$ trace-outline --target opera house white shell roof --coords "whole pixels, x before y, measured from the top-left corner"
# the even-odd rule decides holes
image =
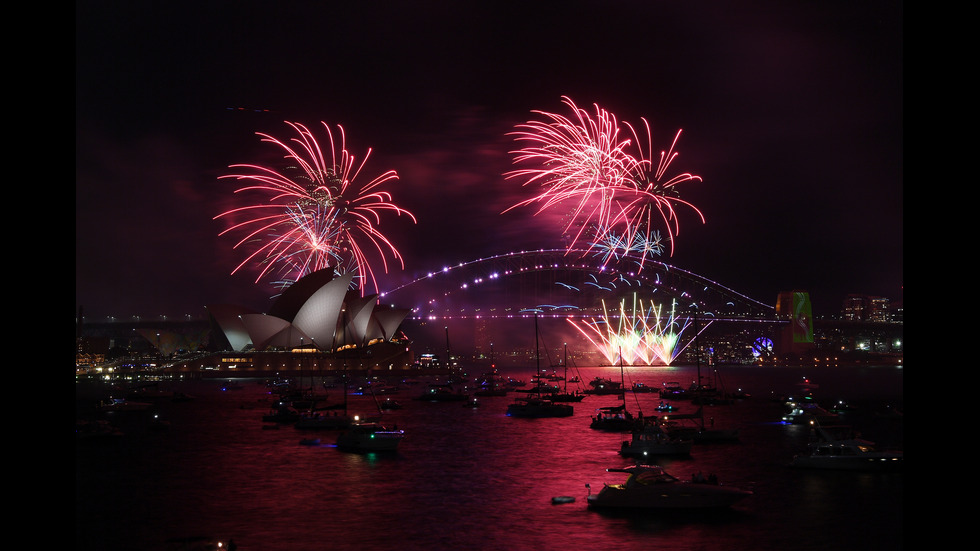
[[[378,295],[361,296],[358,292],[349,290],[353,275],[346,274],[335,278],[331,270],[320,270],[300,279],[279,296],[269,313],[263,314],[250,309],[227,304],[208,305],[207,310],[234,350],[242,351],[250,347],[255,350],[286,349],[312,345],[323,351],[332,351],[344,345],[364,346],[377,340],[390,341],[410,310],[385,307],[378,304]]]

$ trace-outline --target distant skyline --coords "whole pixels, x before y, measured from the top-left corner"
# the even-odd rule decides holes
[[[214,217],[236,201],[234,182],[219,179],[232,164],[269,161],[270,149],[254,133],[288,137],[287,121],[344,126],[352,153],[373,149],[366,172],[396,171],[399,177],[389,188],[398,203],[416,215],[418,224],[386,218],[385,230],[404,257],[406,269],[378,275],[390,287],[443,266],[523,249],[561,247],[553,221],[529,208],[502,212],[534,191],[502,176],[514,167],[512,130],[541,111],[562,112],[564,94],[584,108],[595,103],[627,121],[650,120],[655,147],[666,148],[682,128],[673,169],[701,175],[703,182],[686,184],[681,193],[704,213],[705,223],[683,210],[673,256],[657,259],[714,280],[758,300],[773,304],[779,291],[808,290],[817,315],[834,315],[849,292],[903,299],[903,7],[897,2],[789,4],[768,0],[730,5],[667,2],[489,3],[418,2],[384,5],[221,3],[169,3],[165,6],[109,2],[76,5],[76,302],[90,318],[202,315],[205,304],[227,302],[258,308],[269,305],[270,287],[254,283],[255,272],[230,274],[243,259]]]

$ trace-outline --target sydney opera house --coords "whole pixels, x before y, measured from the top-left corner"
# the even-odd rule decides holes
[[[212,322],[212,338],[223,338],[227,341],[220,346],[225,352],[210,355],[198,368],[227,370],[234,369],[246,372],[275,372],[285,370],[321,370],[338,371],[344,369],[397,370],[407,369],[414,363],[409,343],[399,329],[410,310],[379,305],[378,295],[362,295],[357,289],[351,289],[352,274],[335,277],[332,270],[322,270],[308,275],[294,283],[279,296],[269,312],[263,313],[230,304],[220,304],[206,306]]]

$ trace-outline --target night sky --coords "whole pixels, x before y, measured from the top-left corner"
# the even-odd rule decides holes
[[[217,179],[236,163],[266,163],[279,153],[254,133],[293,137],[285,120],[305,123],[322,137],[320,121],[343,126],[353,155],[373,149],[364,173],[372,176],[394,169],[400,178],[387,187],[396,202],[419,218],[416,225],[390,215],[380,225],[404,256],[406,265],[381,278],[393,285],[442,266],[522,249],[561,247],[556,229],[529,208],[500,213],[534,191],[502,176],[514,167],[512,130],[539,110],[568,114],[562,95],[590,111],[594,102],[627,122],[651,121],[655,147],[667,148],[678,129],[683,129],[672,171],[699,174],[704,181],[682,184],[682,197],[698,206],[707,222],[683,207],[674,255],[657,259],[696,273],[771,305],[781,290],[809,290],[816,314],[834,314],[848,292],[903,298],[903,16],[901,2],[751,0],[747,2],[576,1],[548,2],[278,2],[206,1],[192,2],[76,2],[76,303],[89,319],[203,315],[205,304],[230,302],[266,311],[272,291],[251,272],[230,274],[244,258],[215,216],[236,203],[234,181]]]

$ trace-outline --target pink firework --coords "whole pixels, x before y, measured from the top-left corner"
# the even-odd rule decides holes
[[[417,220],[410,212],[392,203],[390,193],[378,189],[384,184],[399,178],[392,169],[361,185],[357,179],[371,154],[370,148],[359,164],[346,148],[344,129],[338,125],[339,144],[328,124],[322,123],[330,143],[325,153],[311,132],[304,125],[285,121],[299,134],[286,142],[260,132],[261,141],[275,144],[284,152],[285,168],[279,169],[249,164],[230,165],[243,172],[221,176],[249,182],[234,193],[250,194],[259,198],[258,202],[227,211],[215,217],[233,219],[232,225],[221,233],[239,232],[244,235],[233,248],[249,248],[249,255],[232,273],[254,262],[260,267],[256,282],[271,274],[288,283],[314,271],[331,267],[340,273],[352,271],[363,281],[359,287],[364,293],[367,281],[378,288],[367,251],[376,251],[386,273],[389,268],[386,254],[390,255],[404,267],[403,259],[390,240],[378,230],[382,212],[388,211]]]
[[[573,203],[569,220],[564,230],[572,236],[572,245],[585,237],[597,241],[602,240],[607,229],[613,226],[618,214],[613,211],[615,194],[632,187],[624,182],[636,168],[637,160],[626,151],[631,141],[621,138],[618,122],[612,113],[595,106],[595,119],[584,109],[579,109],[569,97],[563,97],[563,102],[571,108],[574,114],[571,119],[558,114],[533,111],[546,117],[546,121],[530,121],[518,126],[518,130],[512,133],[517,141],[526,143],[523,148],[515,152],[515,163],[531,162],[531,167],[507,172],[506,178],[526,178],[524,185],[536,184],[544,189],[538,194],[507,209],[539,203],[538,213],[557,206]],[[583,235],[588,228],[596,235]]]
[[[693,210],[704,224],[705,219],[700,210],[692,204],[679,198],[677,186],[685,182],[702,181],[702,177],[688,173],[666,176],[667,171],[671,163],[678,155],[675,148],[683,130],[678,130],[669,150],[660,152],[656,166],[653,162],[652,141],[650,126],[646,119],[641,118],[645,131],[645,142],[648,146],[644,150],[640,136],[632,125],[625,123],[630,129],[635,139],[636,148],[639,152],[637,170],[631,174],[630,182],[637,192],[636,198],[620,207],[628,221],[625,226],[633,231],[627,233],[633,238],[629,241],[641,240],[648,242],[654,240],[654,227],[658,226],[658,221],[662,221],[668,235],[672,257],[674,249],[675,236],[680,232],[679,221],[674,205],[683,205]]]
[[[664,173],[677,154],[674,150],[677,138],[668,153],[661,153],[661,161],[654,167],[651,153],[643,151],[638,134],[628,122],[629,133],[622,133],[615,115],[595,105],[594,117],[566,96],[562,101],[573,110],[573,117],[538,111],[546,120],[522,123],[512,135],[525,146],[514,153],[514,163],[527,163],[531,166],[506,173],[507,178],[525,178],[524,185],[537,185],[544,190],[506,210],[538,203],[537,214],[552,208],[570,208],[571,213],[564,232],[572,237],[568,248],[591,248],[614,242],[629,243],[660,241],[654,230],[662,221],[666,226],[673,253],[673,238],[679,231],[678,218],[674,208],[675,203],[690,206],[705,221],[699,210],[677,197],[676,186],[684,181],[701,180],[698,176],[688,174],[664,180]],[[649,126],[644,119],[648,145],[650,136]],[[658,249],[646,249],[651,254]],[[586,239],[591,245],[582,246]]]

